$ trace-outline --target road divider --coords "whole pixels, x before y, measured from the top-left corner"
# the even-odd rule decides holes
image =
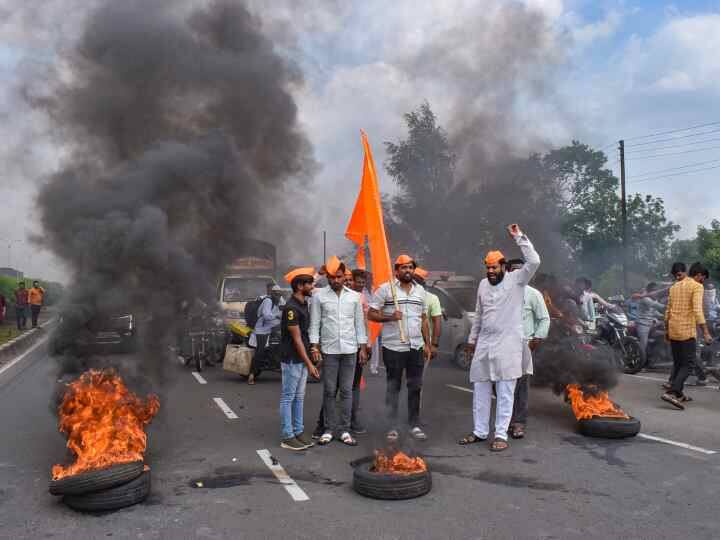
[[[203,385],[206,384],[207,384],[207,382],[198,372],[194,371],[190,373],[192,374],[192,376],[196,379],[198,383]]]
[[[256,451],[260,458],[275,476],[279,482],[283,485],[285,489],[295,502],[299,502],[306,501],[310,499],[309,497],[287,473],[274,456],[266,449],[260,449]]]
[[[11,369],[14,366],[18,364],[23,360],[31,353],[39,347],[46,343],[49,337],[50,336],[46,336],[35,343],[31,346],[24,352],[12,360],[5,364],[0,367],[0,375]]]
[[[225,402],[222,398],[218,397],[214,397],[213,400],[220,409],[226,416],[229,419],[237,419],[239,418]]]

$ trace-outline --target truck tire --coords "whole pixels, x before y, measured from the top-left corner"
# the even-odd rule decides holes
[[[87,512],[97,512],[115,510],[136,504],[143,501],[149,494],[151,486],[150,475],[150,471],[144,471],[137,477],[129,482],[102,491],[98,491],[81,495],[67,495],[63,498],[63,502],[75,510]]]
[[[614,439],[633,437],[638,434],[641,428],[641,422],[637,419],[633,417],[627,419],[607,417],[592,417],[591,419],[578,420],[578,430],[583,435],[591,437]]]
[[[103,469],[90,471],[66,477],[56,480],[52,480],[49,485],[49,492],[53,495],[80,495],[103,490],[126,483],[140,476],[143,471],[144,466],[142,461],[126,463],[119,464]]]
[[[424,495],[430,491],[432,486],[432,480],[430,471],[405,475],[385,474],[375,473],[369,470],[373,465],[373,459],[357,464],[354,470],[353,477],[353,488],[360,494],[369,498],[389,500],[398,500],[414,498]]]

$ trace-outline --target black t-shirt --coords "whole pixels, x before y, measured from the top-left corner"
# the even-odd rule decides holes
[[[281,358],[282,362],[299,363],[305,362],[300,359],[289,331],[289,326],[299,326],[302,340],[305,345],[306,351],[309,351],[310,344],[308,332],[310,321],[309,306],[307,302],[301,303],[297,299],[292,295],[283,308],[282,312],[281,327]]]

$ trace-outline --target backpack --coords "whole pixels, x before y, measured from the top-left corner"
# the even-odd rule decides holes
[[[247,326],[254,329],[257,323],[259,316],[259,310],[262,303],[269,296],[259,296],[253,300],[247,302],[244,309],[244,314],[245,322]]]

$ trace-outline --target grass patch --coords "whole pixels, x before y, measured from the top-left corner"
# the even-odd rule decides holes
[[[12,325],[0,325],[0,345],[2,345],[13,339],[24,332],[22,331],[18,331],[16,326]],[[28,330],[23,331],[27,332]]]

